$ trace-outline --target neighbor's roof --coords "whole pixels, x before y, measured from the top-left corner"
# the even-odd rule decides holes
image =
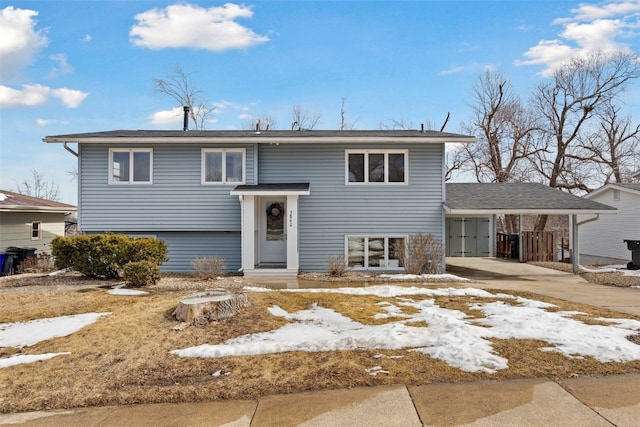
[[[293,131],[272,130],[259,132],[243,130],[196,130],[192,131],[162,130],[116,130],[110,131],[48,136],[43,138],[43,142],[54,143],[108,143],[112,144],[129,143],[190,143],[214,142],[229,143],[310,143],[318,142],[343,143],[348,139],[351,143],[389,142],[448,143],[473,143],[476,139],[472,136],[428,130],[424,131],[412,130],[313,130]]]
[[[603,186],[584,196],[589,199],[599,194],[608,190],[616,190],[614,189],[625,191],[634,194],[640,195],[640,183],[612,183]]]
[[[580,214],[617,213],[617,209],[607,205],[566,193],[542,184],[530,183],[446,183],[446,192],[445,212],[451,214],[530,214]]]
[[[4,190],[0,190],[0,211],[29,212],[74,212],[78,210],[76,206],[63,203],[29,196]]]

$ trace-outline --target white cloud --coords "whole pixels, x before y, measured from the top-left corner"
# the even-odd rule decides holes
[[[171,125],[180,123],[183,121],[184,113],[183,107],[177,107],[170,110],[159,111],[154,113],[149,116],[152,124],[161,126],[166,125]]]
[[[23,85],[21,90],[14,89],[3,85],[0,86],[0,108],[15,107],[33,107],[41,105],[47,101],[47,97],[50,91],[48,87],[36,84],[34,85]]]
[[[51,78],[55,77],[61,74],[66,74],[74,72],[74,68],[68,63],[66,54],[55,54],[48,57],[59,64],[53,68],[49,75],[50,79]]]
[[[552,40],[541,40],[534,46],[528,49],[524,54],[525,59],[515,61],[515,65],[545,65],[542,75],[549,75],[566,60],[577,55],[585,56],[597,51],[607,54],[629,51],[629,47],[622,40],[635,37],[640,27],[638,17],[640,10],[640,0],[611,2],[604,4],[582,4],[577,8],[571,10],[572,17],[555,19],[553,23],[563,27],[557,38]]]
[[[4,85],[0,85],[0,108],[27,107],[36,107],[46,103],[50,97],[58,98],[62,101],[64,105],[70,108],[77,108],[88,95],[88,94],[80,91],[66,88],[56,89],[52,89],[46,86],[38,84],[31,84],[27,85],[22,85],[22,89],[18,90]]]
[[[34,56],[44,47],[48,44],[48,40],[43,30],[35,31],[36,22],[34,18],[39,14],[36,11],[24,9],[17,9],[11,6],[0,10],[0,63],[2,63],[2,67],[0,67],[0,81],[4,82],[8,81],[12,81],[19,78],[21,71],[27,66],[32,63]]]
[[[36,124],[39,126],[45,126],[55,124],[66,124],[70,123],[68,121],[64,121],[52,119],[36,119]]]
[[[151,49],[174,48],[186,47],[220,52],[225,50],[245,48],[268,41],[269,37],[259,35],[234,21],[238,18],[251,18],[253,14],[252,10],[245,6],[228,3],[220,7],[204,8],[188,4],[174,4],[162,9],[152,9],[134,16],[137,24],[132,27],[129,34],[131,41],[134,45]]]
[[[450,69],[440,71],[439,75],[447,75],[456,74],[462,72],[464,69],[464,67],[460,66],[453,66],[449,68]]]
[[[92,36],[88,34],[86,34],[82,39],[83,42],[88,42],[92,40]]]

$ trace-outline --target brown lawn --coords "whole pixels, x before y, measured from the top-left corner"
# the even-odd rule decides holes
[[[179,324],[170,316],[178,301],[192,292],[177,286],[151,288],[148,296],[115,296],[96,286],[81,289],[57,284],[58,288],[28,286],[27,277],[22,287],[5,288],[0,281],[0,323],[4,323],[91,312],[112,312],[94,323],[66,337],[51,339],[23,349],[0,348],[0,358],[18,354],[72,352],[49,360],[0,369],[0,412],[10,412],[90,406],[158,402],[187,402],[223,399],[252,399],[262,395],[324,389],[401,383],[411,385],[484,379],[535,377],[562,378],[585,375],[640,372],[640,361],[625,363],[601,363],[591,358],[569,358],[556,353],[538,351],[549,343],[526,340],[493,340],[495,353],[509,360],[509,368],[493,374],[468,373],[422,354],[406,350],[386,351],[374,350],[309,353],[295,352],[254,356],[201,359],[176,357],[169,351],[206,343],[215,344],[240,335],[273,330],[287,322],[268,313],[267,309],[276,304],[288,311],[308,308],[314,303],[337,311],[361,323],[374,324],[389,321],[373,319],[374,314],[384,312],[377,303],[388,299],[372,296],[350,296],[327,293],[314,294],[278,292],[250,293],[251,306],[225,323],[213,323],[203,327],[174,328]],[[596,308],[532,295],[518,294],[558,305],[560,310],[575,310],[587,313],[579,320],[596,323],[595,317],[634,317]],[[475,318],[483,315],[468,307],[479,299],[470,297],[437,297],[434,302],[442,307],[460,310]],[[390,373],[372,376],[364,370],[378,365]],[[432,287],[458,286],[438,283]],[[43,284],[34,278],[32,284]],[[401,357],[373,357],[381,355]]]

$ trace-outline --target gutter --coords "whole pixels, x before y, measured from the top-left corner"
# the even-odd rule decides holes
[[[600,215],[599,213],[595,213],[596,216],[576,223],[576,226],[578,226],[589,223],[595,221],[596,221],[599,219]]]

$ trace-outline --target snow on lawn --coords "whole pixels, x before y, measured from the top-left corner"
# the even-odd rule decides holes
[[[618,272],[626,276],[640,276],[640,270],[629,270],[626,265],[609,265],[593,268],[587,268],[580,265],[580,270],[587,273],[605,273]]]
[[[470,279],[464,278],[451,274],[424,274],[420,275],[412,274],[381,274],[380,277],[381,278],[392,280],[423,280],[431,282],[439,282],[443,281],[452,282],[461,282],[470,281]]]
[[[96,321],[101,317],[111,313],[84,313],[86,314],[71,315],[52,318],[39,319],[23,322],[8,323],[0,324],[0,347],[15,347],[20,348],[33,345],[41,341],[57,337],[67,336]]]
[[[129,296],[135,296],[146,295],[149,293],[148,292],[140,290],[131,289],[119,288],[108,290],[107,293],[112,295]]]
[[[550,346],[541,351],[557,351],[570,357],[591,356],[602,362],[640,360],[640,347],[625,338],[640,332],[640,322],[628,319],[599,319],[608,322],[609,326],[589,325],[572,318],[573,312],[549,312],[545,310],[553,305],[533,300],[502,294],[494,294],[474,288],[460,289],[427,289],[415,287],[374,286],[363,288],[313,289],[288,289],[279,292],[329,292],[356,295],[375,295],[395,299],[391,302],[380,304],[384,312],[376,317],[398,318],[397,321],[381,325],[368,325],[362,324],[332,310],[315,305],[308,309],[290,313],[277,306],[269,308],[271,315],[285,318],[290,322],[276,330],[241,336],[217,345],[206,344],[170,352],[181,357],[201,357],[205,358],[303,351],[313,352],[362,349],[406,349],[423,353],[465,371],[491,373],[508,367],[508,361],[494,353],[489,338],[532,338],[549,342]],[[418,300],[407,298],[411,295],[439,296],[453,295],[509,300],[510,304],[502,302],[473,303],[473,307],[485,313],[485,319],[469,318],[464,312],[438,307],[432,299]],[[411,307],[410,314],[401,313],[401,307]],[[426,327],[414,326],[425,321]],[[248,289],[265,292],[263,288]]]
[[[47,360],[60,355],[67,355],[71,352],[62,352],[60,353],[49,353],[37,355],[17,355],[11,356],[7,358],[0,358],[0,369],[20,364],[32,363],[38,361]]]
[[[111,313],[86,313],[84,314],[64,316],[53,318],[38,319],[30,321],[0,324],[0,347],[11,347],[20,348],[33,345],[41,341],[69,335],[96,321],[101,317]],[[31,363],[40,360],[46,360],[59,355],[71,354],[67,352],[61,353],[51,353],[36,355],[16,355],[6,358],[0,358],[0,368],[11,366],[24,363]]]

